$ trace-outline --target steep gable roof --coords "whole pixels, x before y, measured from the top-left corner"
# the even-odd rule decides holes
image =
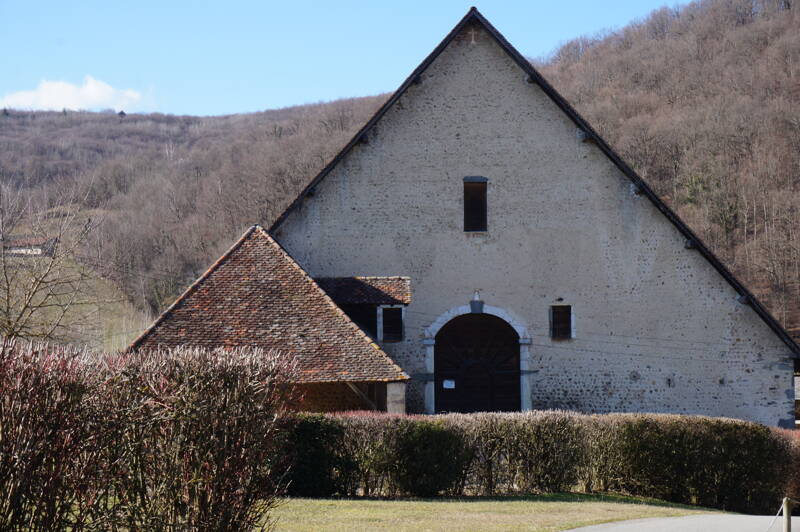
[[[476,24],[482,27],[528,76],[528,82],[537,84],[541,89],[573,122],[585,136],[586,140],[592,141],[632,183],[637,192],[645,196],[686,238],[687,246],[698,251],[739,294],[739,301],[748,304],[780,339],[785,343],[796,357],[800,357],[800,347],[763,305],[728,269],[711,251],[705,244],[649,186],[605,141],[549,83],[503,36],[476,8],[472,7],[462,19],[444,39],[409,76],[385,103],[308,185],[270,227],[270,233],[277,231],[290,213],[299,207],[304,199],[350,152],[354,147],[366,139],[368,133],[411,86],[419,81],[422,74],[460,32],[471,24]]]
[[[289,255],[260,226],[253,226],[216,262],[171,305],[129,348],[134,351],[143,349],[184,345],[203,347],[251,346],[277,350],[297,358],[298,382],[371,381],[397,381],[409,378],[359,327],[352,322]]]

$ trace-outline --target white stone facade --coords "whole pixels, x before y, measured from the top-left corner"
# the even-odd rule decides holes
[[[434,333],[450,318],[469,310],[469,301],[478,289],[488,311],[508,321],[520,335],[522,408],[559,408],[590,412],[663,412],[736,417],[773,425],[794,426],[793,353],[750,306],[737,302],[737,292],[698,251],[684,247],[685,238],[645,196],[631,194],[631,182],[592,142],[581,142],[575,125],[525,73],[485,30],[476,26],[456,37],[368,133],[368,142],[356,145],[274,232],[274,236],[313,277],[365,275],[404,275],[412,278],[413,301],[405,312],[405,341],[383,347],[412,378],[408,386],[407,411],[431,411],[435,391],[431,382]],[[463,177],[488,177],[488,231],[479,233],[463,232]],[[572,304],[574,318],[573,339],[555,342],[549,338],[548,311],[551,304]]]

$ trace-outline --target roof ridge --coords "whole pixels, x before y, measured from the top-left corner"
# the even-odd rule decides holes
[[[290,213],[296,209],[309,192],[317,186],[361,140],[372,127],[376,124],[451,42],[467,23],[473,20],[479,22],[498,44],[545,94],[586,134],[611,161],[687,239],[692,241],[696,249],[712,266],[743,298],[776,335],[787,345],[796,358],[800,358],[800,347],[782,326],[750,290],[746,288],[690,228],[611,147],[595,130],[536,69],[477,9],[473,6],[428,56],[421,62],[392,95],[326,166],[308,184],[270,227],[269,232],[274,234]]]

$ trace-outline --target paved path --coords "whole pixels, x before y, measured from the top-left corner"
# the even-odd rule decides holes
[[[578,532],[767,532],[767,528],[773,520],[773,516],[759,516],[720,514],[713,514],[709,515],[694,515],[681,517],[640,519],[610,523],[579,528],[572,530]],[[779,517],[769,530],[769,532],[782,532],[782,521]],[[798,529],[800,522],[793,523],[793,528]],[[800,519],[794,517],[794,521]]]

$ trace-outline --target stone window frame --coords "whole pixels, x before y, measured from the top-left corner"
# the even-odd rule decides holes
[[[558,303],[552,304],[548,307],[549,333],[550,340],[554,342],[558,342],[571,340],[576,338],[576,320],[575,307],[573,304],[559,301]],[[554,307],[569,307],[570,311],[570,317],[569,336],[564,336],[554,337],[553,334],[554,329],[553,320],[553,311]]]
[[[385,308],[397,308],[401,309],[401,325],[402,331],[400,340],[395,340],[388,342],[389,343],[399,343],[405,340],[406,307],[406,305],[400,304],[395,304],[391,305],[377,305],[377,339],[379,343],[386,343],[384,339],[383,316],[383,312]]]

